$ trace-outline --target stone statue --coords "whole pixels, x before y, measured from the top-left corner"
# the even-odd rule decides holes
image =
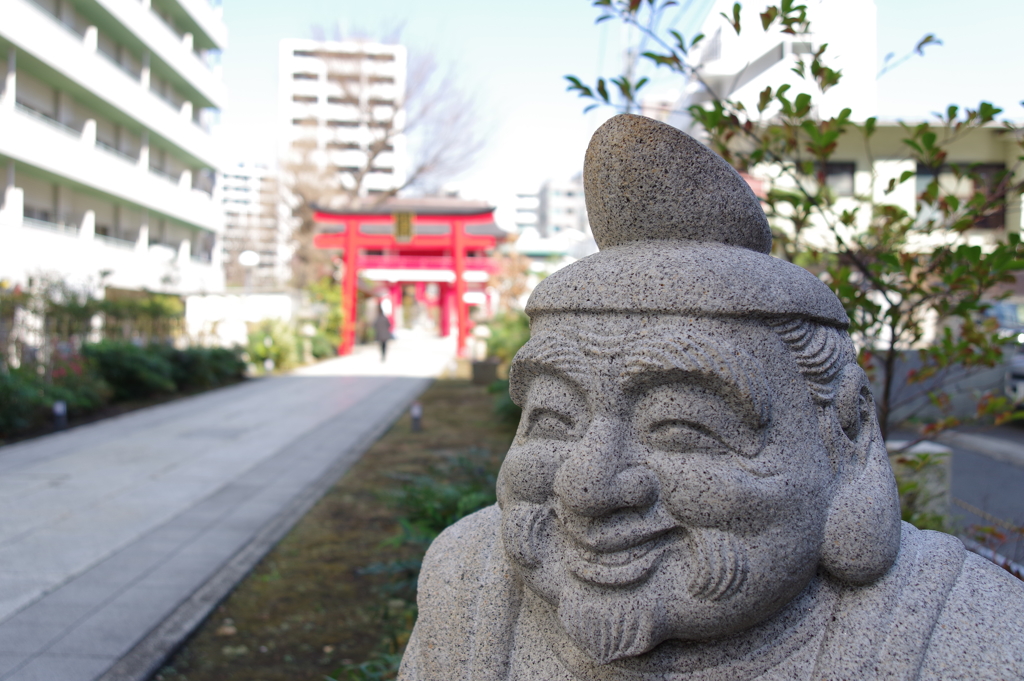
[[[769,255],[772,234],[758,201],[741,177],[721,158],[679,130],[640,116],[620,115],[598,129],[587,152],[584,171],[588,212],[600,252],[559,271],[538,285],[527,306],[533,336],[514,358],[510,378],[512,399],[524,409],[521,424],[498,478],[498,505],[469,516],[442,533],[426,555],[419,585],[419,617],[399,673],[402,680],[713,680],[1024,679],[1024,583],[965,549],[958,538],[901,524],[897,494],[866,378],[856,361],[843,308],[830,289],[807,271]]]

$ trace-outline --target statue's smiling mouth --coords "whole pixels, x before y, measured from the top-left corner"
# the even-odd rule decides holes
[[[623,587],[636,583],[648,577],[674,542],[670,533],[663,532],[631,547],[616,551],[593,551],[576,545],[570,548],[566,557],[566,567],[569,572],[582,581],[604,586]]]

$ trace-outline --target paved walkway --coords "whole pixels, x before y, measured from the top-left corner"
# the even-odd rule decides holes
[[[448,340],[416,337],[391,343],[388,362],[382,365],[374,348],[294,372],[288,376],[259,379],[0,448],[0,681],[83,681],[143,678],[167,648],[176,644],[401,413],[451,361],[454,347]]]

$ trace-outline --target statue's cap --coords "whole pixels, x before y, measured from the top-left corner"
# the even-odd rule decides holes
[[[608,311],[739,316],[799,316],[841,327],[848,326],[848,316],[833,292],[809,271],[770,255],[772,236],[759,201],[745,181],[725,160],[680,130],[646,117],[624,114],[612,118],[596,131],[587,150],[584,168],[584,186],[590,225],[601,251],[554,273],[537,286],[526,308],[529,315],[560,311]]]

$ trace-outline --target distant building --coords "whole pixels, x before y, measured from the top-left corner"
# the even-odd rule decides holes
[[[287,286],[291,278],[290,212],[281,200],[277,173],[264,166],[249,164],[238,164],[219,176],[217,198],[224,212],[223,260],[227,287],[249,287],[257,289],[275,289]],[[239,261],[239,255],[245,251],[253,251],[259,255],[259,263],[253,266],[244,266]]]
[[[223,105],[224,90],[216,57],[226,44],[226,29],[218,9],[202,0],[174,0],[100,3],[81,0],[3,0],[0,6],[0,74],[5,74],[0,95],[0,171],[4,184],[0,223],[0,277],[21,281],[43,271],[70,281],[103,281],[106,286],[183,293],[223,289],[224,278],[219,259],[222,216],[212,197],[217,159],[208,126],[210,116]]]
[[[549,180],[543,183],[536,194],[525,193],[517,194],[516,223],[518,229],[534,227],[541,238],[550,238],[565,230],[574,230],[586,235],[590,234],[583,189],[582,174],[577,174],[568,180],[562,181]]]
[[[355,41],[324,41],[289,39],[280,42],[279,71],[280,156],[286,164],[302,161],[336,172],[341,183],[351,183],[355,174],[366,172],[359,191],[362,196],[382,193],[404,185],[407,173],[404,98],[406,86],[407,53],[404,46]]]
[[[567,180],[549,180],[544,182],[536,193],[517,193],[516,222],[518,234],[514,247],[517,252],[531,259],[531,273],[539,276],[549,274],[563,266],[597,251],[597,246],[592,235],[587,214],[581,173]],[[537,284],[535,279],[531,283],[531,287]]]
[[[814,52],[827,44],[824,60],[833,68],[842,71],[842,81],[824,94],[815,97],[819,115],[824,118],[838,115],[843,108],[855,103],[854,114],[861,120],[877,115],[877,11],[874,0],[847,0],[843,2],[812,0],[806,3],[811,33],[804,35],[790,35],[773,28],[767,32],[761,31],[760,6],[749,4],[742,7],[741,16],[742,34],[738,35],[723,15],[732,17],[733,0],[715,0],[700,31],[705,37],[690,54],[700,78],[692,80],[677,111],[684,113],[688,105],[712,99],[709,89],[719,98],[742,102],[749,111],[756,111],[759,93],[769,84],[776,85],[784,80],[794,85],[788,96],[792,99],[800,92],[814,92],[812,77],[801,90],[801,81],[790,71],[802,57],[809,64]]]

